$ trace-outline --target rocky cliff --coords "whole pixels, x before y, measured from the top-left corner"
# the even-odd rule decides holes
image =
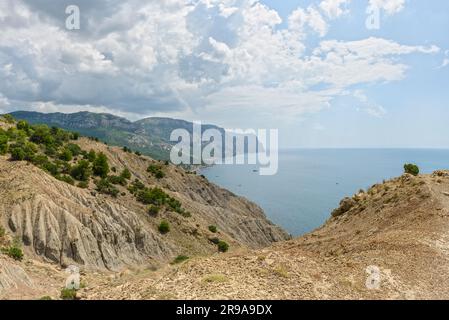
[[[241,247],[257,248],[269,245],[273,242],[288,239],[289,235],[266,219],[265,215],[258,206],[210,183],[205,179],[175,166],[160,163],[144,156],[140,156],[81,137],[76,143],[84,150],[94,150],[98,153],[102,152],[108,158],[110,167],[120,173],[126,166],[131,174],[130,182],[137,179],[150,188],[159,188],[179,201],[190,216],[185,216],[165,209],[155,215],[149,215],[148,206],[141,203],[123,186],[117,186],[119,193],[118,198],[99,193],[92,182],[84,189],[56,179],[45,171],[25,161],[10,161],[8,155],[0,156],[0,222],[9,234],[23,243],[26,257],[64,266],[75,264],[85,269],[120,270],[126,267],[139,266],[157,267],[171,261],[178,255],[209,255],[217,251],[217,246],[211,240],[219,238],[228,242],[232,250]],[[164,178],[157,179],[147,171],[148,165],[164,166]],[[158,231],[158,225],[163,219],[171,224],[171,231],[165,235]],[[218,232],[214,233],[209,230],[210,225],[217,226]]]

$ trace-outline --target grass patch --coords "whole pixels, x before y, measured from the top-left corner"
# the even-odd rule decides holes
[[[172,264],[178,264],[183,262],[189,259],[189,257],[184,255],[179,255],[173,260]]]
[[[60,298],[63,300],[76,300],[76,294],[77,294],[75,289],[62,288],[64,289],[61,290]]]
[[[223,283],[228,281],[228,279],[225,275],[219,274],[213,274],[205,276],[202,280],[203,283]]]
[[[278,276],[284,278],[288,278],[289,276],[289,274],[287,268],[284,266],[278,266],[272,271]]]

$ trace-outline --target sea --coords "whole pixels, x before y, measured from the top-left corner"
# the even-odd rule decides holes
[[[277,174],[270,176],[259,175],[259,169],[257,165],[216,165],[202,169],[201,172],[211,181],[237,194],[245,197],[261,206],[270,220],[282,227],[294,236],[298,236],[312,231],[323,224],[330,216],[333,209],[337,207],[341,199],[347,196],[351,196],[361,189],[366,189],[375,184],[402,174],[404,163],[412,163],[419,166],[421,173],[431,173],[436,170],[443,169],[449,169],[449,149],[285,149],[279,151],[279,168]]]

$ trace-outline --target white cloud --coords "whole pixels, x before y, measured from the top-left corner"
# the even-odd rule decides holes
[[[322,37],[326,34],[328,30],[328,26],[326,22],[323,17],[318,10],[311,6],[306,9],[298,8],[292,12],[288,19],[289,25],[290,30],[301,33],[305,33],[305,27],[307,26],[317,33]]]
[[[440,67],[441,68],[443,68],[449,65],[449,59],[447,58],[445,58],[442,63]]]
[[[290,117],[318,111],[328,107],[331,101],[353,85],[398,80],[403,79],[408,66],[400,62],[400,56],[413,53],[428,54],[438,52],[438,47],[406,46],[390,40],[371,38],[355,41],[324,40],[311,50],[305,50],[307,37],[316,34],[323,37],[329,29],[326,19],[344,14],[344,1],[323,1],[319,8],[311,6],[294,10],[288,19],[288,28],[281,27],[282,20],[277,12],[256,0],[206,0],[190,1],[176,0],[147,2],[132,0],[125,3],[116,0],[86,2],[82,14],[83,19],[80,32],[64,30],[64,15],[59,17],[60,4],[53,1],[31,1],[0,2],[0,90],[10,107],[27,106],[44,110],[70,110],[86,108],[90,110],[107,110],[116,114],[138,115],[159,114],[188,114],[192,117],[206,110],[217,115],[235,115],[235,110],[253,116]]]
[[[369,0],[369,5],[373,7],[376,7],[385,11],[388,15],[392,15],[398,13],[404,9],[405,7],[405,0]]]
[[[372,105],[365,108],[364,109],[368,114],[372,116],[377,118],[381,118],[387,114],[387,112],[385,108],[380,105]]]
[[[325,12],[328,17],[332,19],[339,17],[344,14],[348,13],[348,10],[344,7],[347,5],[352,1],[350,0],[325,0],[321,2],[319,6],[322,11]]]
[[[444,68],[449,65],[449,50],[447,50],[444,52],[444,56],[445,56],[442,63],[439,67],[439,69]]]
[[[4,94],[0,93],[0,114],[5,112],[6,108],[10,106],[9,100],[4,96],[2,95]]]
[[[354,90],[353,95],[356,99],[360,101],[360,105],[355,109],[358,111],[362,111],[373,117],[380,118],[384,117],[387,113],[387,110],[382,106],[381,105],[370,102],[368,98],[365,93],[361,90]]]

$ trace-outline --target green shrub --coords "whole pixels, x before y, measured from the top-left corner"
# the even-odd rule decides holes
[[[94,162],[96,158],[96,154],[94,150],[90,150],[87,155],[87,160],[91,161],[89,162]]]
[[[96,190],[101,193],[113,196],[113,197],[117,197],[118,193],[119,195],[119,190],[106,179],[102,179],[97,181],[96,182]]]
[[[6,231],[1,225],[0,228],[0,238],[3,238],[5,236],[6,232]]]
[[[224,241],[219,241],[217,245],[218,249],[220,252],[224,252],[228,251],[229,247],[229,245]]]
[[[16,127],[18,130],[22,130],[26,132],[29,132],[30,126],[31,125],[27,124],[29,123],[23,120],[21,120],[17,122]]]
[[[121,176],[111,175],[112,176],[108,176],[107,178],[109,182],[115,185],[119,185],[126,186],[127,182],[126,179]]]
[[[3,118],[6,122],[12,124],[10,123],[14,123],[14,121],[15,121],[13,116],[9,114],[5,114],[2,116]]]
[[[42,168],[48,172],[52,175],[54,176],[58,175],[58,167],[55,163],[49,162],[42,164]]]
[[[90,168],[90,163],[86,160],[82,160],[78,161],[77,165],[73,166],[70,171],[70,175],[75,179],[79,181],[88,181],[92,173],[91,169]]]
[[[168,199],[168,195],[161,189],[156,187],[156,188],[140,190],[137,194],[137,200],[145,204],[161,205],[165,204],[166,200]]]
[[[74,179],[71,176],[67,175],[57,175],[56,178],[61,181],[65,182],[71,185],[74,185],[75,183]]]
[[[56,160],[55,163],[56,164],[58,168],[58,172],[64,174],[70,174],[72,166],[71,168],[71,164],[66,161],[60,160]]]
[[[76,298],[76,294],[77,294],[75,289],[73,289],[63,288],[61,291],[60,298],[64,300],[75,300]]]
[[[14,147],[10,150],[11,154],[11,159],[14,161],[23,161],[25,158],[25,152],[23,149],[23,148],[17,146],[15,147]]]
[[[93,172],[94,174],[103,178],[106,178],[108,173],[109,173],[109,167],[108,160],[105,154],[103,153],[99,153],[93,163]]]
[[[78,140],[80,136],[81,135],[77,132],[72,132],[72,136],[71,139],[74,140]]]
[[[58,156],[59,159],[65,161],[71,161],[73,159],[73,155],[71,151],[67,148],[64,148]]]
[[[160,211],[160,207],[154,205],[150,205],[148,209],[148,211],[149,215],[154,216],[158,215],[159,211]]]
[[[213,237],[215,238],[210,238],[209,241],[210,241],[214,244],[218,245],[219,241],[220,242],[219,238]]]
[[[138,191],[143,190],[145,189],[145,185],[140,181],[137,179],[135,179],[133,183],[128,188],[128,189],[132,194],[136,194]]]
[[[413,164],[405,164],[404,167],[404,172],[416,176],[419,174],[419,170],[418,166],[417,166]]]
[[[54,157],[56,156],[58,150],[57,149],[55,146],[45,146],[45,150],[44,152],[47,156]]]
[[[31,159],[31,163],[32,163],[37,166],[42,167],[49,162],[49,160],[47,156],[42,154],[37,154]]]
[[[157,179],[161,179],[165,177],[165,173],[163,172],[161,167],[160,165],[156,165],[152,164],[147,168],[147,172],[149,172],[154,175]]]
[[[159,171],[155,173],[155,177],[158,179],[161,179],[165,177],[165,173],[161,172],[163,171]]]
[[[20,261],[22,260],[24,255],[22,249],[17,245],[15,244],[5,249],[5,253],[9,256],[15,260]]]
[[[161,221],[161,222],[158,228],[158,229],[160,233],[165,234],[169,232],[170,231],[170,227],[169,223],[165,220]]]
[[[53,145],[56,143],[55,138],[56,134],[49,129],[48,126],[44,125],[34,125],[36,126],[32,126],[32,133],[30,137],[30,141],[39,144],[43,144],[49,146],[49,145]]]
[[[217,227],[213,225],[210,225],[208,228],[210,232],[215,233],[217,232]]]
[[[127,180],[129,180],[131,178],[131,174],[128,168],[124,168],[120,175],[123,178]]]
[[[78,187],[84,189],[88,188],[89,184],[88,181],[80,181],[77,185]]]
[[[137,151],[135,151],[135,153],[137,156],[141,156],[142,155],[141,152]]]
[[[0,132],[0,155],[3,155],[7,153],[8,151],[8,141],[9,139],[7,135]]]
[[[183,209],[181,209],[181,210],[176,213],[178,213],[183,216],[183,217],[188,218],[192,216],[190,212]]]
[[[39,299],[40,300],[54,300],[49,296],[44,296]]]
[[[177,200],[171,197],[166,200],[166,203],[171,210],[175,212],[181,213],[182,212],[181,203]]]
[[[172,264],[178,264],[185,261],[189,259],[189,257],[184,255],[179,255],[173,260]]]
[[[79,145],[72,143],[70,143],[66,145],[66,149],[70,150],[73,156],[77,156],[81,154],[82,152],[82,150]]]

